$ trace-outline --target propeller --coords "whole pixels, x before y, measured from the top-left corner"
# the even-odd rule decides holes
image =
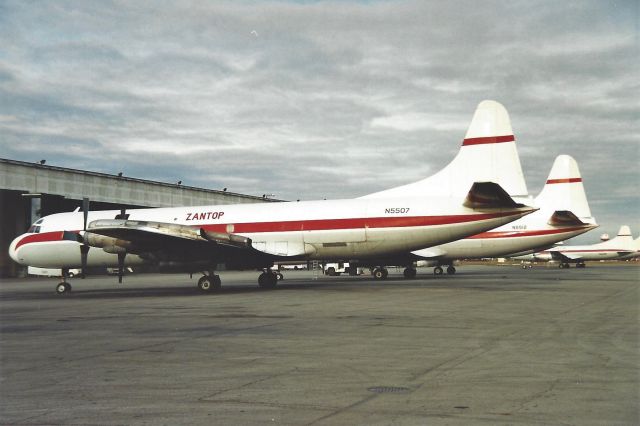
[[[124,262],[126,254],[127,253],[118,253],[118,283],[122,283],[124,271]]]
[[[123,278],[124,272],[124,263],[126,255],[126,252],[122,253],[118,253],[118,282],[121,283]],[[115,219],[120,219],[124,220],[128,219],[129,215],[127,214],[126,213],[126,209],[122,208],[119,215],[116,215]]]
[[[81,278],[84,279],[86,275],[87,261],[88,254],[90,246],[85,243],[84,238],[80,246],[81,262]],[[90,201],[88,197],[83,197],[82,203],[83,217],[83,230],[86,234],[88,218],[88,214],[90,206]]]

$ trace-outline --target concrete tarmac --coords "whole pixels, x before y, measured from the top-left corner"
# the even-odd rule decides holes
[[[455,276],[434,277],[429,269],[420,269],[417,279],[406,280],[394,269],[386,282],[375,281],[370,277],[316,277],[309,271],[285,272],[285,280],[273,291],[257,289],[257,272],[222,272],[224,288],[217,294],[200,294],[187,275],[131,275],[120,286],[114,276],[71,280],[74,292],[60,297],[53,292],[58,279],[13,279],[0,281],[0,423],[16,425],[174,425],[178,424],[229,425],[467,425],[471,424],[608,425],[639,424],[640,379],[639,356],[639,267],[591,264],[585,269],[562,270],[543,266],[524,271],[517,266],[461,266]]]

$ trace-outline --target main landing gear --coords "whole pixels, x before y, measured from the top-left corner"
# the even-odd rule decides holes
[[[564,262],[559,264],[559,268],[563,269],[564,268],[570,268],[570,264],[566,262]],[[577,263],[576,264],[576,268],[585,268],[586,266],[587,265],[583,262],[579,262]]]
[[[449,265],[446,270],[446,271],[448,275],[452,275],[456,273],[456,269],[453,265]],[[434,275],[443,275],[444,271],[442,267],[440,266],[436,266],[434,269]]]
[[[222,286],[220,277],[212,271],[206,271],[198,281],[197,287],[201,292],[207,293],[219,290]],[[285,279],[280,271],[273,271],[270,269],[265,269],[260,275],[258,279],[258,284],[261,289],[270,289],[275,288],[279,280]]]
[[[265,269],[260,275],[258,279],[258,284],[260,288],[265,289],[272,289],[276,287],[278,280],[282,280],[284,278],[282,274],[277,271],[273,271],[269,269]]]
[[[212,271],[208,271],[208,273],[205,273],[198,281],[197,285],[199,290],[203,292],[209,292],[215,290],[219,290],[221,287],[221,280],[219,276]]]
[[[382,267],[377,267],[373,269],[372,274],[375,280],[382,280],[386,279],[388,275],[388,271],[386,268]]]
[[[403,272],[404,277],[407,279],[412,279],[416,277],[417,273],[416,269],[412,267],[406,267]]]

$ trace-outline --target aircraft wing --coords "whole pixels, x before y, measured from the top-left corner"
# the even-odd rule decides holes
[[[582,256],[578,254],[568,253],[564,253],[557,251],[550,251],[551,256],[554,260],[566,262],[571,261],[575,261],[579,260],[583,257]]]
[[[447,252],[439,247],[432,247],[423,249],[411,252],[411,254],[423,259],[437,260],[439,258],[446,256]]]
[[[236,234],[212,232],[197,227],[170,223],[116,219],[92,221],[83,236],[84,243],[90,246],[102,248],[106,251],[115,253],[122,252],[130,253],[154,259],[184,261],[218,260],[222,263],[230,259],[247,258],[266,258],[268,255],[253,248],[251,239]]]

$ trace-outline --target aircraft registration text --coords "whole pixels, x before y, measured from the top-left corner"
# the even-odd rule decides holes
[[[410,208],[408,207],[393,207],[391,208],[385,208],[385,214],[405,214],[409,212]]]

